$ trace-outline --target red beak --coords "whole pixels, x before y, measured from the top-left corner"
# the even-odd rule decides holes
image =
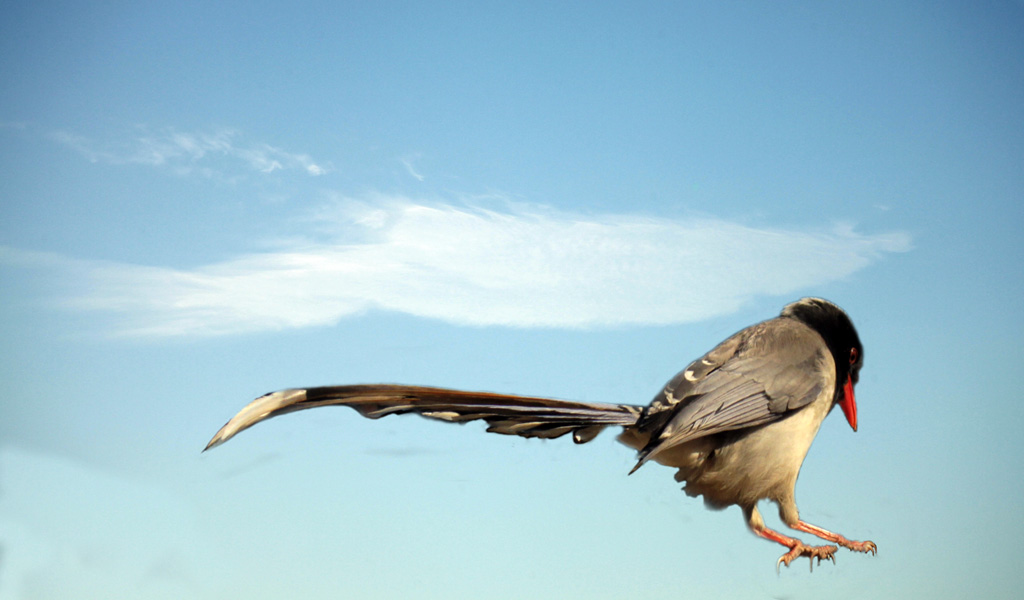
[[[839,404],[847,420],[854,431],[857,432],[857,410],[852,379],[848,377],[843,389],[843,397]]]

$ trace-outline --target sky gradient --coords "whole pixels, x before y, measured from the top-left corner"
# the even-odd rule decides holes
[[[716,598],[1011,597],[1024,582],[1014,559],[1022,526],[1024,404],[1020,403],[1024,236],[1024,5],[889,2],[826,6],[732,3],[549,4],[271,3],[36,3],[0,8],[0,517],[0,597],[21,600],[69,598]],[[316,410],[272,420],[207,453],[199,452],[219,426],[256,395],[286,387],[378,382],[406,383],[644,405],[678,370],[735,331],[808,294],[830,298],[850,312],[865,346],[857,434],[834,414],[825,422],[804,465],[796,495],[805,520],[879,545],[877,557],[839,552],[836,564],[773,570],[781,548],[750,535],[736,507],[714,513],[680,492],[670,470],[653,464],[626,478],[635,456],[606,433],[585,446],[487,435],[478,423],[459,427],[405,416],[369,421],[348,410]]]

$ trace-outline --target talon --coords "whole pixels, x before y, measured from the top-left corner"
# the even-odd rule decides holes
[[[869,541],[857,542],[852,542],[847,545],[848,548],[854,551],[866,553],[870,553],[873,555],[877,555],[877,547],[875,543],[868,540]]]
[[[814,561],[817,560],[820,566],[822,559],[831,560],[835,565],[835,554],[838,550],[837,546],[832,545],[824,546],[808,546],[798,541],[794,545],[790,547],[790,551],[780,557],[776,565],[777,573],[780,573],[780,565],[784,564],[788,567],[792,561],[801,556],[805,556],[809,558],[809,564],[811,572],[813,572]]]

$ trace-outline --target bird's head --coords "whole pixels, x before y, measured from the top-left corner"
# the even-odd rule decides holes
[[[855,328],[849,317],[841,308],[826,300],[818,298],[804,298],[786,306],[781,313],[783,317],[795,318],[809,326],[822,336],[832,355],[836,368],[836,386],[834,402],[839,405],[853,430],[857,431],[857,409],[854,392],[854,385],[859,381],[859,372],[863,364],[864,350]]]

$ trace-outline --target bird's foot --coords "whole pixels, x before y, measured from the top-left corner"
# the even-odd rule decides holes
[[[877,554],[877,545],[873,542],[868,540],[864,541],[858,541],[846,540],[837,542],[844,547],[857,552],[870,553],[873,555]]]
[[[819,565],[822,560],[832,560],[835,564],[835,559],[834,555],[838,550],[837,546],[832,545],[822,546],[809,546],[798,540],[792,540],[796,543],[791,546],[789,552],[780,557],[777,563],[777,572],[779,572],[781,565],[785,564],[788,567],[792,561],[799,557],[804,556],[809,557],[811,570],[813,571],[814,561],[816,558]]]

